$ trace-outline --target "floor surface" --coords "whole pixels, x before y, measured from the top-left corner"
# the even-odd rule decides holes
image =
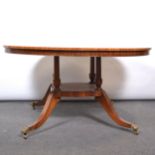
[[[69,155],[155,155],[155,101],[115,101],[115,106],[120,116],[129,121],[136,122],[139,126],[140,130],[140,134],[138,136],[134,135],[131,131],[121,128],[114,124],[111,120],[106,114],[99,103],[92,101],[86,101],[88,102],[80,101],[60,102],[47,122],[38,130],[30,134],[27,140],[23,139],[20,134],[20,130],[27,125],[31,124],[38,116],[41,110],[39,109],[33,110],[30,102],[21,102],[0,102],[0,155]]]

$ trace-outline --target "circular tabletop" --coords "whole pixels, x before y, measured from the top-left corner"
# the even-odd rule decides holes
[[[151,48],[104,48],[98,47],[100,48],[92,47],[87,48],[85,47],[49,47],[25,46],[15,46],[7,45],[5,46],[4,47],[6,52],[10,53],[21,54],[39,55],[43,55],[60,56],[90,56],[94,57],[111,56],[141,56],[148,55]]]

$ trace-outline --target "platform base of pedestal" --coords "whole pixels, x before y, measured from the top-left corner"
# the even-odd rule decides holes
[[[56,105],[60,100],[60,99],[64,97],[67,98],[73,98],[71,97],[77,98],[81,98],[92,97],[98,101],[102,106],[109,116],[114,122],[120,126],[125,127],[123,128],[128,128],[132,130],[134,134],[138,134],[139,132],[138,127],[136,124],[132,123],[129,122],[121,118],[120,118],[115,109],[112,102],[107,95],[104,90],[100,89],[97,89],[96,85],[95,84],[79,83],[70,83],[66,84],[61,84],[59,91],[51,88],[48,88],[48,89],[43,99],[44,100],[33,102],[33,106],[34,110],[37,106],[43,106],[43,109],[39,117],[33,124],[22,130],[22,134],[25,139],[26,139],[29,132],[38,128],[41,127],[48,118],[52,111],[56,106]]]

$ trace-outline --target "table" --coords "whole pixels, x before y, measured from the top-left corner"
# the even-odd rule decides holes
[[[54,56],[54,66],[53,83],[49,87],[45,95],[41,101],[35,101],[32,105],[35,110],[36,106],[44,105],[41,113],[37,120],[32,124],[22,130],[22,136],[26,139],[29,132],[38,128],[42,126],[48,118],[51,113],[61,98],[62,97],[86,97],[90,96],[94,97],[98,101],[99,101],[104,109],[113,121],[120,126],[130,129],[134,134],[138,134],[139,132],[138,126],[134,123],[129,122],[121,118],[116,111],[111,100],[109,98],[106,93],[101,87],[102,82],[101,71],[101,57],[130,56],[141,56],[148,55],[150,48],[90,48],[60,47],[42,47],[20,46],[12,46],[8,45],[3,47],[5,47],[5,51],[9,53],[20,54],[39,55]],[[90,57],[90,72],[89,77],[90,81],[87,83],[61,83],[60,74],[60,67],[59,63],[60,59],[60,56]]]

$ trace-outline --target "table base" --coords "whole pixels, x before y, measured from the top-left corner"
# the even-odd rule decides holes
[[[55,55],[54,60],[54,77],[53,84],[50,85],[45,95],[41,101],[37,101],[32,104],[34,110],[36,106],[40,106],[43,105],[43,109],[40,115],[36,121],[33,124],[22,130],[22,134],[25,139],[26,139],[29,132],[38,128],[41,127],[48,118],[53,110],[56,106],[59,101],[60,101],[61,97],[83,97],[94,96],[97,101],[99,102],[110,117],[115,123],[123,127],[131,129],[134,134],[138,134],[139,132],[138,127],[136,124],[132,123],[129,122],[119,117],[119,116],[114,107],[112,102],[109,98],[106,93],[101,87],[102,82],[101,73],[101,57],[95,57],[97,58],[91,57],[90,60],[90,75],[89,73],[90,82],[88,83],[75,83],[61,84],[61,82],[59,76],[59,57]]]

